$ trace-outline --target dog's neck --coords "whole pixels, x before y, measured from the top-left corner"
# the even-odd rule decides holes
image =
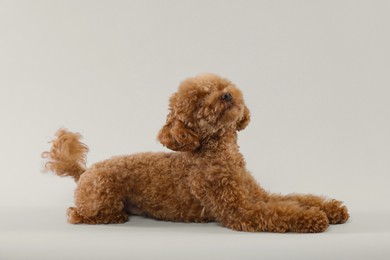
[[[201,144],[199,148],[195,153],[198,154],[213,154],[220,153],[224,154],[225,153],[239,153],[239,148],[237,144],[237,135],[236,131],[232,130],[221,133],[221,132],[216,133],[205,139],[201,141]]]
[[[201,148],[194,152],[192,152],[192,156],[202,159],[198,162],[207,164],[207,163],[211,162],[215,164],[216,158],[220,158],[217,160],[225,165],[229,165],[235,168],[238,173],[237,169],[245,169],[245,161],[243,155],[239,151],[239,147],[237,143],[237,132],[234,130],[225,132],[221,135],[214,135],[207,139],[202,142],[200,147]]]

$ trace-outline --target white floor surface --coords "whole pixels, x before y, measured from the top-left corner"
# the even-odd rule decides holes
[[[215,223],[203,224],[190,224],[165,222],[139,217],[131,217],[130,221],[124,224],[114,225],[71,225],[66,222],[65,209],[57,208],[1,208],[0,213],[1,217],[0,228],[0,259],[8,260],[17,259],[43,260],[48,259],[194,259],[335,259],[390,259],[390,212],[351,212],[351,218],[349,222],[343,225],[331,226],[325,233],[315,234],[294,234],[252,233],[236,232],[219,226]]]

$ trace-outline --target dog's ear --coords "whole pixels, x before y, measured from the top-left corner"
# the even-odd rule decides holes
[[[245,106],[243,115],[241,119],[237,122],[237,128],[235,128],[239,131],[240,131],[246,128],[247,124],[248,125],[250,121],[250,113],[249,109]]]
[[[200,145],[199,138],[194,131],[185,126],[183,122],[179,120],[174,116],[173,112],[168,114],[166,123],[160,131],[158,135],[158,140],[166,147],[172,150],[177,151],[193,151],[197,149]]]

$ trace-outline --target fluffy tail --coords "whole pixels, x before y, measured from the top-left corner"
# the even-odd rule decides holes
[[[48,161],[45,165],[45,170],[54,172],[60,176],[73,176],[76,182],[86,169],[86,155],[88,151],[88,147],[83,143],[79,140],[82,138],[80,134],[71,132],[64,129],[59,129],[56,134],[56,138],[52,141],[51,140],[52,145],[51,150],[42,153],[42,157],[48,159]]]

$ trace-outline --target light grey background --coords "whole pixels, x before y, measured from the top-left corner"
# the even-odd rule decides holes
[[[344,200],[353,215],[349,224],[332,228],[327,234],[330,241],[334,241],[331,233],[346,229],[348,235],[372,233],[383,231],[389,232],[355,241],[360,249],[356,256],[377,256],[390,255],[389,251],[365,251],[366,241],[383,241],[375,244],[379,248],[389,237],[390,226],[380,222],[390,210],[390,78],[390,1],[382,1],[112,1],[0,1],[0,206],[5,213],[2,225],[7,231],[0,241],[6,242],[0,250],[9,259],[25,256],[13,247],[29,244],[27,240],[20,241],[21,233],[34,238],[39,229],[54,232],[60,224],[59,232],[79,232],[88,239],[91,229],[66,225],[64,211],[72,204],[75,185],[72,180],[41,173],[43,162],[39,154],[50,147],[48,143],[58,128],[63,126],[83,134],[90,148],[88,164],[119,154],[165,150],[156,140],[156,134],[164,122],[169,98],[183,79],[204,72],[217,73],[232,80],[243,92],[252,115],[252,122],[239,136],[239,143],[250,170],[259,182],[270,191],[285,193],[293,192],[322,194]],[[190,225],[188,233],[216,232],[227,241],[228,248],[219,245],[214,253],[227,257],[241,256],[242,249],[251,252],[247,257],[262,254],[283,257],[283,252],[277,252],[279,238],[289,250],[284,253],[302,258],[302,251],[294,249],[288,238],[265,234],[260,235],[267,248],[243,246],[229,240],[230,233],[212,225],[197,229]],[[129,226],[122,231],[120,226],[112,229],[94,226],[93,232],[102,235],[119,231],[125,241],[148,240],[148,232],[160,234],[162,229],[174,238],[178,233],[169,233],[171,225],[135,219],[130,226],[138,227],[134,223],[142,222],[135,236]],[[30,254],[43,258],[43,253],[30,244]],[[348,256],[348,249],[335,251],[339,257]],[[314,244],[305,256],[318,255]],[[354,217],[367,223],[354,226]],[[118,250],[117,255],[125,256],[131,252]],[[82,247],[81,251],[89,255],[88,247]],[[335,245],[342,244],[348,240],[336,240]],[[41,243],[47,240],[42,230]],[[94,256],[106,256],[103,251]],[[187,226],[173,226],[178,230]],[[54,214],[54,220],[45,221]],[[254,241],[252,234],[247,240]]]

